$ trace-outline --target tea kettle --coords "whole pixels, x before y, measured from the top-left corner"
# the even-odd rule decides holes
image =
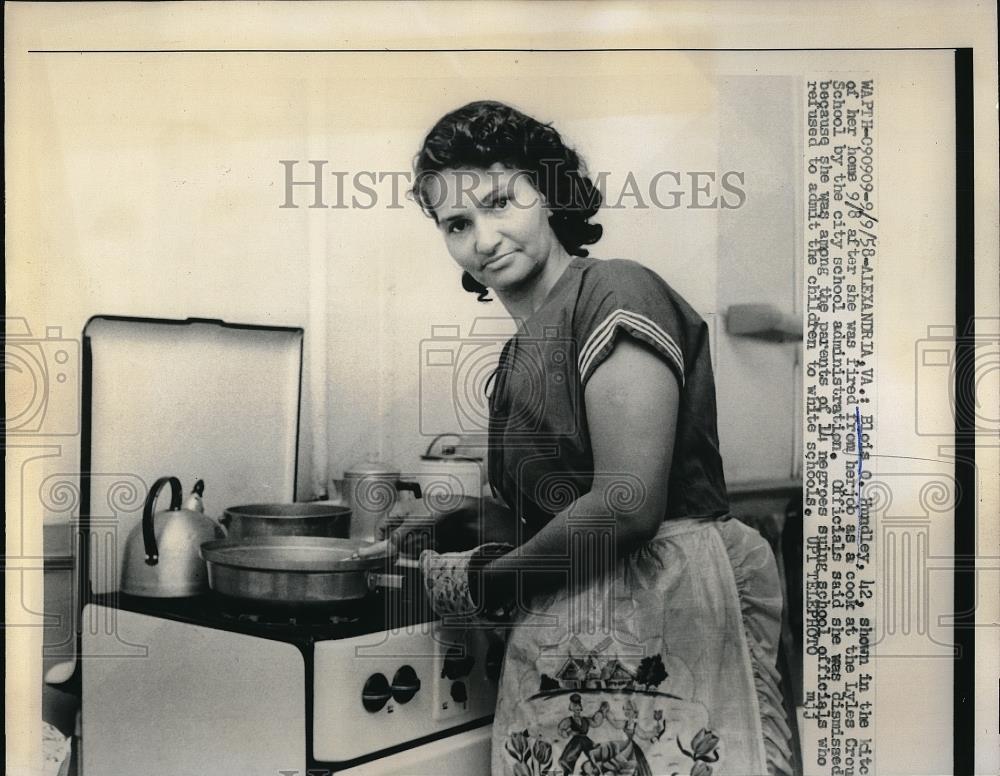
[[[158,598],[187,597],[208,591],[206,564],[200,556],[200,544],[225,536],[225,528],[204,514],[201,499],[204,483],[199,479],[183,509],[181,482],[175,477],[162,477],[154,483],[147,496],[144,506],[142,522],[132,530],[125,545],[121,592],[129,595]],[[169,484],[171,491],[170,509],[153,514],[161,488]]]

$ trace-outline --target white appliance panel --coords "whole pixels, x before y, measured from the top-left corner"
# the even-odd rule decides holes
[[[90,357],[89,399],[83,408],[90,413],[90,508],[92,543],[91,576],[95,594],[118,589],[124,543],[131,529],[140,521],[143,503],[150,485],[161,475],[179,476],[187,494],[199,478],[204,480],[206,513],[218,518],[226,507],[238,504],[293,501],[295,488],[302,340],[302,329],[250,328],[209,321],[162,321],[95,317],[83,330]]]
[[[290,644],[187,624],[91,604],[84,610],[83,717],[83,775],[90,776],[193,776],[197,774],[238,774],[242,776],[275,776],[282,771],[305,773],[304,663],[300,651]]]

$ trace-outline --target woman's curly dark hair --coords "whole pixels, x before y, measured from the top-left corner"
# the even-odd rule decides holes
[[[414,161],[415,181],[412,192],[425,214],[436,219],[427,187],[433,174],[450,169],[472,168],[485,170],[497,162],[510,169],[523,171],[545,200],[551,212],[550,225],[565,250],[572,255],[587,256],[588,252],[583,246],[597,242],[602,234],[602,226],[588,221],[598,212],[603,196],[589,178],[579,155],[565,144],[555,129],[505,104],[495,101],[477,101],[446,114],[431,129]]]

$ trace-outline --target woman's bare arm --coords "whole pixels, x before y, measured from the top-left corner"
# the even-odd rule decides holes
[[[515,551],[491,562],[483,569],[484,603],[490,610],[514,598],[516,572],[521,569],[542,569],[560,565],[552,559],[567,558],[569,529],[575,516],[606,517],[614,532],[614,547],[618,556],[631,552],[653,537],[664,517],[667,501],[667,485],[672,460],[680,392],[678,382],[669,366],[646,347],[628,337],[622,337],[609,357],[595,371],[587,384],[584,398],[594,460],[594,486]],[[531,574],[532,594],[557,586],[567,578],[564,571],[551,574]],[[641,496],[624,511],[616,508],[611,489],[633,487],[638,484]],[[582,581],[597,569],[573,568],[573,579]]]

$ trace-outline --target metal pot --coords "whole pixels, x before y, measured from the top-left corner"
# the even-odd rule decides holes
[[[466,498],[481,499],[486,481],[485,467],[481,457],[460,452],[459,446],[440,444],[436,453],[434,448],[440,441],[450,436],[461,442],[462,437],[457,434],[445,433],[433,438],[422,456],[413,477],[421,487],[425,508],[431,512],[446,513],[458,508]]]
[[[423,497],[419,483],[401,480],[399,470],[381,462],[373,455],[364,462],[356,465],[345,471],[343,483],[343,495],[352,512],[351,538],[370,542],[379,539],[378,530],[385,523],[397,501],[399,492],[411,491],[417,499]]]
[[[323,504],[291,503],[287,504],[259,504],[227,508],[221,521],[227,527],[227,535],[230,540],[272,536],[307,536],[348,538],[353,511],[348,507]]]
[[[226,540],[209,542],[201,546],[201,555],[207,565],[209,588],[218,594],[251,602],[297,606],[321,605],[362,599],[377,587],[401,587],[402,575],[378,572],[386,569],[389,562],[385,556],[358,558],[353,556],[357,550],[371,543],[358,540],[318,537],[258,537],[241,541]],[[416,561],[397,559],[396,564],[403,567],[414,566]]]

